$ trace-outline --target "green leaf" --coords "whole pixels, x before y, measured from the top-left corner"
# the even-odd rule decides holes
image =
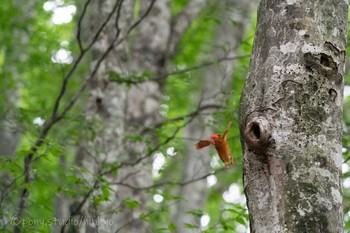
[[[245,226],[246,224],[246,223],[242,216],[240,216],[236,218],[236,221],[241,224]]]
[[[223,210],[226,211],[233,213],[237,213],[240,212],[232,208],[227,208]]]
[[[203,216],[204,214],[202,210],[198,209],[199,210],[194,210],[188,211],[185,213],[193,215],[199,218]]]
[[[152,73],[149,71],[144,71],[143,73],[139,74],[133,73],[129,74],[125,74],[119,73],[113,71],[109,71],[111,72],[108,72],[108,75],[111,80],[116,82],[119,83],[126,83],[124,84],[131,85],[136,84],[144,81],[148,79],[152,76]]]
[[[105,200],[103,198],[102,196],[97,196],[93,198],[94,203],[97,205],[98,205]]]
[[[108,180],[103,176],[98,176],[98,178],[97,178],[99,182],[104,183],[108,183]]]
[[[144,137],[137,135],[129,135],[125,137],[127,139],[134,142],[142,142],[144,139]]]
[[[103,185],[101,188],[102,192],[102,195],[103,199],[107,201],[108,199],[109,201],[109,196],[110,192],[109,191],[109,187],[107,185]]]
[[[134,208],[138,208],[140,205],[140,203],[138,201],[128,198],[124,200],[124,204],[128,207],[134,209]]]
[[[197,229],[200,227],[192,224],[186,223],[184,224],[185,228],[193,229]]]
[[[171,222],[168,226],[169,230],[176,230],[176,225],[172,223]]]

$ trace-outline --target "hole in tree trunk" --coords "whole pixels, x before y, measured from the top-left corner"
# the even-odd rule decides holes
[[[323,65],[329,67],[330,66],[330,62],[328,58],[326,57],[328,56],[322,55],[321,54],[320,63]]]
[[[264,117],[260,116],[252,119],[247,125],[244,133],[245,135],[245,141],[250,149],[252,149],[261,152],[266,150],[269,145],[270,139],[270,130],[269,123]]]
[[[252,134],[251,135],[252,137],[258,140],[260,139],[260,129],[258,124],[254,123],[252,126],[251,131]]]
[[[332,69],[336,69],[336,65],[335,62],[334,62],[332,57],[322,53],[320,58],[320,62],[323,66],[328,67]]]
[[[329,89],[328,94],[329,92],[330,100],[334,102],[335,101],[337,96],[337,92],[333,89],[331,89],[333,88]]]

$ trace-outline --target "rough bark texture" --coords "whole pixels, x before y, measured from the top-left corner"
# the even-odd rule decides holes
[[[293,0],[281,1],[263,0],[259,6],[257,28],[249,72],[241,98],[240,121],[242,144],[244,151],[244,186],[249,208],[251,232],[342,232],[342,200],[341,187],[342,143],[342,115],[343,81],[346,42],[348,2],[343,0],[327,1],[305,1]]]
[[[171,21],[170,0],[155,1],[151,10],[134,31],[133,37],[129,37],[126,41],[115,48],[103,61],[95,77],[90,84],[87,117],[87,121],[92,130],[85,135],[93,136],[84,140],[78,152],[77,157],[78,164],[90,171],[84,175],[90,186],[95,186],[96,175],[102,171],[118,166],[117,172],[104,173],[110,193],[109,200],[96,207],[93,202],[87,200],[79,214],[86,219],[94,219],[113,224],[109,225],[81,226],[79,232],[115,232],[136,233],[149,232],[148,224],[142,219],[142,214],[148,214],[151,198],[147,191],[142,190],[142,187],[150,186],[152,182],[152,157],[147,154],[158,143],[151,128],[162,120],[159,111],[164,83],[163,77],[171,54],[171,50],[179,40],[171,40],[171,34],[175,32],[171,27],[178,24],[177,20]],[[113,40],[116,33],[114,22],[118,22],[118,27],[121,31],[119,37],[123,38],[123,34],[130,28],[134,11],[134,0],[120,1],[105,0],[105,1],[94,2],[93,9],[94,26],[98,27],[111,10],[116,2],[122,2],[123,6],[118,20],[115,15],[93,47],[92,68]],[[145,72],[149,72],[163,81],[146,81],[130,87],[110,80],[107,75],[110,70],[125,76],[140,76]],[[140,1],[141,7],[139,15],[145,14],[152,1],[148,0]],[[139,203],[138,208],[130,208],[124,202],[130,199]],[[177,36],[182,35],[189,25],[176,28]],[[190,23],[200,10],[194,10],[195,14],[188,14]],[[129,138],[141,136],[143,140],[133,140]],[[96,190],[93,195],[98,195],[101,191]],[[205,2],[205,0],[198,0],[194,2]],[[137,187],[140,189],[134,189],[130,187]]]
[[[216,39],[215,43],[217,48],[213,53],[213,59],[225,57],[233,57],[237,55],[237,48],[250,24],[250,19],[248,16],[257,5],[257,1],[224,0],[219,2],[219,15],[221,23],[216,31]],[[217,65],[209,67],[205,73],[203,80],[202,95],[201,93],[199,108],[206,106],[223,106],[231,89],[233,69],[235,65],[235,61],[225,61]],[[206,178],[189,185],[180,187],[179,195],[186,200],[177,203],[173,218],[178,230],[184,233],[189,232],[193,232],[194,229],[184,228],[185,223],[196,225],[200,225],[200,219],[192,215],[186,213],[192,210],[204,209],[207,198],[208,189]],[[196,150],[192,143],[186,149],[186,155],[182,160],[182,182],[197,178],[206,174],[211,170],[210,165],[211,158],[210,152],[213,148],[204,149],[201,151]],[[209,125],[212,115],[217,109],[212,108],[207,110],[200,116],[195,119],[186,127],[184,137],[200,139],[208,138],[213,132]],[[232,25],[232,19],[236,22],[235,28]],[[217,122],[221,125],[225,125],[225,122]],[[213,85],[214,81],[218,85]]]
[[[107,182],[96,185],[96,175],[104,172],[103,168],[111,164],[115,164],[121,160],[120,156],[126,153],[123,144],[123,140],[125,131],[124,126],[124,115],[127,90],[125,86],[110,81],[108,77],[108,72],[124,73],[122,69],[127,65],[127,41],[115,46],[108,56],[103,60],[95,76],[90,80],[88,88],[89,96],[86,114],[86,122],[90,126],[86,133],[77,154],[77,164],[90,172],[82,174],[89,187],[97,189],[94,193],[95,196],[101,194],[100,185],[108,186],[110,189],[109,201],[103,202],[98,206],[89,198],[76,216],[77,219],[86,219],[89,221],[97,221],[101,224],[83,224],[74,231],[85,232],[114,232],[122,225],[117,222],[120,201],[117,197],[117,187],[111,184],[116,181],[117,177],[109,173],[105,178]],[[91,29],[90,36],[84,34],[84,39],[89,43],[93,36],[100,28],[114,8],[118,8],[117,4],[122,3],[121,14],[114,13],[94,45],[92,49],[92,55],[91,70],[93,70],[98,62],[111,44],[118,35],[117,26],[120,30],[118,38],[124,37],[131,24],[133,16],[134,0],[128,0],[122,1],[107,0],[103,1],[93,1],[93,5],[89,6],[90,11],[88,28]],[[73,203],[71,207],[71,214],[75,213],[78,205]],[[74,203],[81,203],[81,199]]]
[[[122,156],[122,160],[132,164],[139,158],[146,155],[148,148],[153,147],[158,144],[153,131],[142,133],[145,128],[150,127],[160,122],[161,118],[159,111],[162,95],[163,84],[158,82],[145,82],[139,85],[131,87],[127,94],[125,109],[125,136],[131,136],[140,135],[147,141],[137,142],[126,142],[126,154]],[[160,78],[167,64],[167,45],[170,34],[170,1],[165,0],[163,1],[156,1],[149,15],[144,20],[137,33],[132,52],[131,71],[139,74],[145,71],[151,72]],[[124,226],[121,232],[129,233],[140,233],[149,231],[148,225],[141,217],[141,215],[147,213],[150,207],[151,197],[147,192],[133,190],[128,187],[119,186],[118,191],[118,199],[123,200],[130,198],[136,200],[141,203],[140,207],[134,210],[125,206],[119,217],[118,224],[130,223]],[[151,185],[152,181],[152,156],[132,166],[127,166],[119,171],[119,181],[125,183],[138,187],[143,187]],[[141,1],[141,15],[147,9],[151,1]]]

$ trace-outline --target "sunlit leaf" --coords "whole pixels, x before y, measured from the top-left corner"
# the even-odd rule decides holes
[[[134,209],[134,208],[138,208],[140,205],[141,204],[137,201],[130,198],[128,198],[124,200],[123,203],[128,207]]]

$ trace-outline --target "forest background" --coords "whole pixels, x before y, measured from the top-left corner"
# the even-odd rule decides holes
[[[0,226],[4,231],[59,232],[74,228],[103,228],[108,226],[74,225],[74,219],[81,219],[111,222],[116,232],[141,232],[146,229],[156,232],[247,232],[249,223],[242,183],[242,163],[238,124],[239,100],[248,69],[255,29],[257,1],[247,3],[231,0],[213,2],[201,0],[189,1],[183,0],[165,1],[164,5],[159,1],[68,1],[14,0],[0,4],[0,167],[1,171],[0,208]],[[347,67],[344,90],[343,137],[343,190],[345,230],[350,231],[350,106],[350,75]],[[222,133],[232,118],[233,123],[228,138],[236,166],[226,169],[213,148],[196,151],[194,145],[198,140],[209,137],[212,132]],[[164,14],[159,21],[159,16],[158,7]],[[69,224],[67,228],[56,219]]]

